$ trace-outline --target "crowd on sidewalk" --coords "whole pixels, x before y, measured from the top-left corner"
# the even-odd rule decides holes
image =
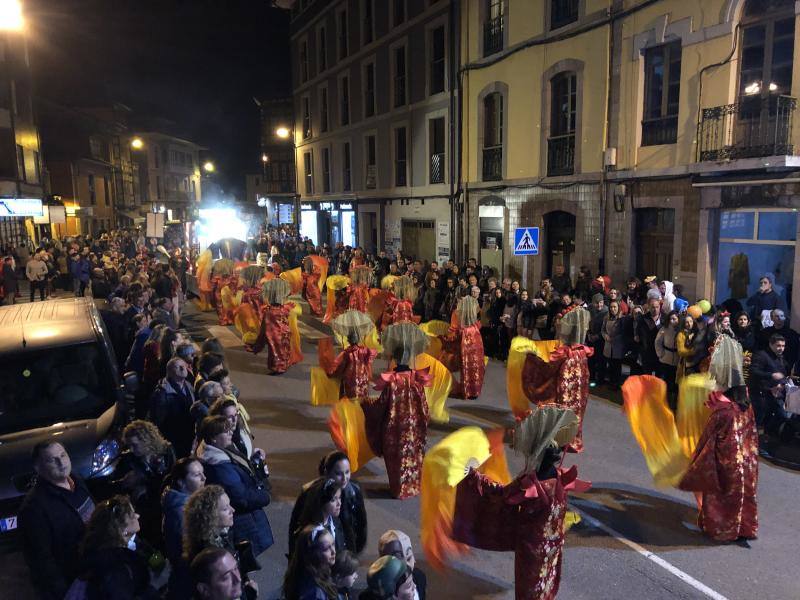
[[[49,599],[106,599],[195,598],[221,600],[258,597],[258,588],[250,574],[261,568],[257,557],[276,541],[265,509],[271,501],[266,452],[256,446],[248,424],[249,416],[230,373],[222,345],[213,337],[197,345],[181,327],[188,264],[180,247],[169,250],[148,242],[133,232],[115,231],[95,239],[79,238],[43,243],[22,266],[20,253],[8,251],[14,277],[23,269],[42,283],[43,299],[52,285],[69,286],[77,296],[90,291],[94,298],[107,300],[101,312],[121,370],[135,373],[138,384],[131,421],[121,430],[121,453],[107,481],[82,480],[74,471],[67,449],[55,439],[36,445],[31,458],[36,476],[19,512],[19,528],[24,553],[38,597]],[[364,499],[356,482],[351,479],[348,456],[335,451],[324,456],[316,477],[302,487],[288,533],[290,558],[282,588],[286,599],[349,599],[368,536]],[[362,598],[425,599],[425,579],[415,562],[408,535],[392,529],[380,536],[380,556],[370,566]],[[85,282],[68,268],[61,276],[47,266],[51,259],[56,266],[66,261],[86,262],[89,277]]]

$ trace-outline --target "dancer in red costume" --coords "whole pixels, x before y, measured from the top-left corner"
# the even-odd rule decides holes
[[[273,279],[265,283],[263,288],[265,304],[262,311],[260,331],[256,340],[249,349],[256,354],[268,347],[267,366],[271,374],[280,374],[285,372],[291,365],[301,361],[302,357],[299,347],[299,333],[297,329],[297,316],[299,312],[299,307],[293,303],[286,301],[290,291],[289,283],[281,279]]]
[[[321,276],[320,270],[314,263],[310,256],[306,256],[303,260],[302,267],[302,295],[309,305],[312,313],[316,316],[322,316],[322,312],[321,292],[319,285],[319,280]]]
[[[466,551],[467,547],[496,551],[511,551],[515,553],[515,599],[520,600],[553,600],[559,591],[568,490],[586,491],[590,484],[577,480],[577,467],[566,470],[560,469],[561,449],[570,443],[577,430],[577,419],[571,411],[550,405],[539,409],[517,424],[514,437],[514,448],[526,457],[524,469],[511,482],[499,481],[487,466],[494,456],[480,464],[485,455],[471,440],[460,440],[473,427],[457,431],[429,451],[425,459],[422,499],[422,541],[429,561],[437,568],[444,567],[452,556]]]
[[[708,375],[691,375],[681,383],[677,425],[666,402],[666,384],[653,376],[630,377],[623,386],[625,409],[635,436],[639,442],[656,483],[669,484],[695,493],[699,511],[698,524],[706,535],[719,542],[735,542],[749,548],[748,540],[757,538],[758,516],[756,497],[758,480],[758,436],[744,378],[742,347],[731,336],[718,336],[713,352]],[[706,397],[703,407],[698,410],[696,397]],[[700,429],[699,439],[692,434]]]
[[[263,284],[262,279],[265,274],[265,268],[252,265],[242,269],[239,275],[239,288],[242,292],[241,305],[248,304],[260,314],[263,303]]]
[[[413,323],[403,322],[388,327],[382,334],[381,341],[385,354],[396,364],[394,368],[382,374],[375,388],[382,393],[377,400],[364,402],[362,406],[365,417],[366,437],[375,455],[384,457],[392,495],[396,498],[405,499],[419,494],[422,464],[427,438],[428,408],[424,389],[432,381],[426,370],[418,372],[410,367],[414,362],[415,357],[424,351],[428,343],[428,336]]]
[[[360,266],[350,269],[350,284],[347,288],[348,308],[354,310],[358,310],[367,314],[370,300],[370,286],[373,278],[372,271],[369,267],[363,266]]]
[[[332,345],[329,338],[320,341],[318,348],[320,365],[325,370],[327,377],[337,377],[341,381],[340,396],[355,400],[363,401],[369,399],[369,389],[372,378],[372,363],[378,352],[367,347],[362,344],[365,337],[370,334],[374,326],[368,315],[359,311],[348,310],[333,321],[332,325],[334,332],[349,344],[334,358],[332,354]]]
[[[413,306],[417,296],[417,289],[411,277],[404,275],[395,279],[392,285],[392,293],[388,295],[385,312],[383,312],[382,323],[383,327],[396,323],[407,321],[419,323],[422,317],[413,314]]]
[[[216,261],[212,268],[212,276],[211,278],[213,305],[218,315],[220,325],[229,325],[233,323],[234,315],[225,306],[222,298],[223,288],[228,287],[231,294],[235,294],[238,286],[238,275],[234,275],[234,264],[232,260],[223,258]]]
[[[583,344],[588,328],[590,317],[588,310],[578,307],[573,307],[561,313],[556,321],[559,343],[547,357],[529,349],[520,373],[519,368],[514,366],[515,358],[513,354],[520,337],[512,341],[512,352],[509,357],[508,376],[509,380],[519,376],[522,392],[529,402],[536,405],[552,404],[572,410],[578,418],[579,428],[574,440],[567,449],[571,452],[579,452],[583,451],[582,422],[588,401],[589,389],[589,380],[588,357],[592,356],[593,349]],[[513,392],[509,389],[509,398],[512,403],[512,410],[518,418],[522,418],[530,407],[516,405],[512,398]],[[521,340],[531,346],[547,343]],[[513,382],[509,381],[510,389]]]
[[[454,322],[458,324],[451,326],[449,335],[443,339],[443,352],[442,361],[453,373],[460,372],[460,381],[454,381],[450,396],[456,398],[474,399],[480,395],[485,375],[484,350],[480,329],[481,324],[478,318],[478,304],[475,298],[468,296],[460,299],[454,314]]]

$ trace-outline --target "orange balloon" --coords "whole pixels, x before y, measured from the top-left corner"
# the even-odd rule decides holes
[[[692,305],[687,309],[687,313],[695,319],[699,319],[702,315],[702,310],[699,306],[695,304],[696,305]]]

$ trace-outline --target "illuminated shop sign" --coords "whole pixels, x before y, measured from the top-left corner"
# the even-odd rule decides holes
[[[43,216],[42,199],[16,198],[5,198],[0,200],[0,216],[10,217],[11,216]]]

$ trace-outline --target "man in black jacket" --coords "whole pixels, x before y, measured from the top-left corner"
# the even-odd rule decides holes
[[[750,388],[757,424],[761,426],[765,425],[776,412],[783,414],[783,409],[778,400],[781,387],[789,373],[789,366],[784,357],[786,342],[782,334],[774,333],[769,340],[769,347],[765,350],[757,351],[753,357],[750,369]]]
[[[26,496],[19,514],[19,528],[22,539],[23,553],[28,566],[33,584],[41,598],[47,600],[61,600],[78,572],[78,550],[87,522],[96,505],[83,481],[71,474],[71,461],[64,447],[57,442],[45,441],[35,445],[33,452],[33,462],[37,477],[35,485]]]
[[[648,302],[648,312],[638,319],[635,329],[635,340],[639,347],[642,365],[642,374],[651,374],[658,373],[660,369],[660,364],[655,349],[655,341],[658,331],[661,326],[661,302],[657,299],[650,299]]]

